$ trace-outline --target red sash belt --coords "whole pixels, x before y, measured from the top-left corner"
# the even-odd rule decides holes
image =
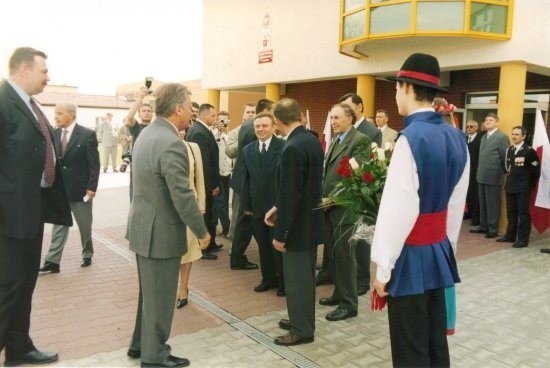
[[[436,213],[424,214],[419,215],[413,228],[405,241],[408,245],[419,246],[430,245],[444,240],[447,234],[447,209]]]

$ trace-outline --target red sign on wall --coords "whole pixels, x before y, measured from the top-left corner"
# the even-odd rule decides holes
[[[264,50],[259,52],[259,64],[272,62],[273,60],[273,50]]]

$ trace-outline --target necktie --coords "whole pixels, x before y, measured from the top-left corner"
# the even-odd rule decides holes
[[[266,153],[267,149],[266,151],[266,146],[265,142],[263,143],[262,144],[261,154],[262,156]]]
[[[471,134],[469,137],[468,135],[468,143],[471,143],[472,139],[472,138]]]
[[[62,155],[66,154],[65,153],[68,141],[67,140],[67,135],[68,131],[67,129],[63,129],[63,132],[61,140],[61,147]]]
[[[53,147],[50,133],[46,119],[38,107],[35,101],[31,97],[30,101],[31,107],[33,111],[36,116],[38,122],[43,136],[46,142],[45,156],[45,168],[44,166],[45,180],[50,187],[54,182],[55,178],[55,166],[53,154]]]

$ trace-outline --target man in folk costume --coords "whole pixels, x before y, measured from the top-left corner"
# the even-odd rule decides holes
[[[377,265],[376,279],[374,283],[375,291],[381,297],[387,296],[389,323],[393,365],[411,367],[450,366],[449,354],[446,333],[446,310],[444,289],[460,281],[454,254],[462,219],[469,178],[469,158],[464,133],[445,123],[441,115],[435,112],[431,105],[437,91],[444,91],[439,85],[440,70],[437,58],[426,54],[413,54],[405,62],[396,77],[387,78],[396,82],[396,97],[399,113],[405,117],[404,126],[396,142],[380,206],[372,248],[372,259]]]

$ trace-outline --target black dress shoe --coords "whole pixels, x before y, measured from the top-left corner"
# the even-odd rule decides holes
[[[285,290],[283,289],[281,290],[280,288],[278,291],[277,289],[276,295],[279,297],[285,297],[286,295]]]
[[[338,307],[337,309],[330,313],[326,315],[326,319],[329,321],[338,321],[357,316],[357,311],[349,310],[345,308]]]
[[[287,319],[281,319],[278,324],[281,329],[287,330],[291,330],[291,324],[289,320]]]
[[[480,222],[479,224],[479,221],[472,220],[471,222],[471,226],[479,226]]]
[[[256,292],[264,292],[276,287],[272,285],[262,282],[257,286],[253,288],[255,289],[252,289]]]
[[[315,340],[313,336],[309,337],[302,337],[295,335],[290,332],[286,335],[280,336],[274,339],[274,343],[277,345],[288,346],[298,345],[300,344],[311,343]]]
[[[92,263],[92,262],[91,258],[84,258],[83,260],[83,264],[82,262],[81,267],[89,267]]]
[[[514,240],[505,236],[497,239],[496,238],[496,242],[500,242],[501,243],[505,242],[514,243]]]
[[[517,242],[512,245],[513,248],[523,248],[528,246],[528,244],[523,242]]]
[[[201,258],[201,259],[206,260],[217,260],[218,256],[207,252],[204,252]]]
[[[176,306],[177,309],[181,309],[182,308],[188,304],[188,298],[183,298],[185,299],[177,299]]]
[[[546,254],[550,254],[550,248],[544,248],[539,250],[541,251],[539,252]]]
[[[223,248],[223,244],[215,244],[208,246],[205,250],[208,252],[215,252],[219,251]]]
[[[328,306],[334,306],[339,304],[338,300],[332,297],[327,297],[329,298],[322,298],[319,300],[319,304],[321,305]]]
[[[470,233],[474,233],[483,234],[487,233],[487,229],[481,228],[478,228],[474,229],[470,229]]]
[[[138,350],[128,349],[127,354],[128,357],[132,359],[137,359],[141,357],[141,351]]]
[[[499,235],[496,233],[487,233],[485,236],[485,238],[489,239],[494,238],[495,238]]]
[[[41,272],[45,272],[58,273],[60,272],[60,268],[59,264],[54,263],[46,261],[43,267],[38,270]]]
[[[169,355],[167,359],[166,358],[163,362],[157,363],[149,363],[143,362],[141,363],[141,367],[166,367],[170,368],[181,367],[186,367],[190,365],[190,361],[188,359],[184,358],[180,358],[170,355]]]
[[[245,264],[241,266],[231,266],[230,268],[233,270],[251,270],[258,269],[258,265],[254,263],[247,261],[246,264]]]
[[[32,365],[44,364],[54,362],[58,360],[58,354],[50,352],[41,352],[36,349],[22,355],[12,357],[6,355],[5,366],[17,366],[27,364],[34,364]]]
[[[357,290],[357,295],[360,296],[365,295],[368,291],[371,288],[358,287]]]

